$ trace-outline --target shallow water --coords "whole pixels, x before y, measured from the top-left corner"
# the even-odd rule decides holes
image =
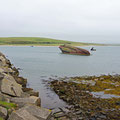
[[[45,107],[50,108],[57,107],[61,107],[65,105],[65,103],[59,99],[59,97],[46,87],[45,80],[49,80],[49,77],[53,78],[57,77],[72,76],[96,75],[107,74],[119,74],[120,72],[120,53],[119,55],[120,47],[118,46],[105,46],[99,47],[101,46],[95,47],[98,50],[96,51],[91,52],[91,56],[83,56],[73,55],[61,54],[60,50],[56,47],[30,47],[28,46],[22,47],[2,46],[0,46],[0,51],[4,53],[11,61],[16,67],[21,68],[20,75],[27,78],[28,80],[28,86],[31,87],[40,92],[40,96],[42,101],[42,106]],[[90,50],[91,47],[82,47]]]
[[[120,96],[115,95],[111,94],[104,94],[103,90],[102,92],[91,92],[91,95],[92,93],[94,97],[99,98],[103,98],[107,99],[112,98],[120,98]]]

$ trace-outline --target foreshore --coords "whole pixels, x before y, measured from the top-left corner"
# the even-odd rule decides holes
[[[69,111],[68,116],[71,116],[71,119],[80,120],[119,120],[120,118],[120,75],[102,75],[100,76],[95,76],[77,77],[72,77],[57,79],[58,80],[55,79],[51,82],[50,83],[51,88],[58,94],[60,98],[69,104]]]

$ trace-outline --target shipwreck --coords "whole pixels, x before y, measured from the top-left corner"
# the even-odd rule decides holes
[[[69,45],[67,45],[63,44],[65,45],[60,45],[59,47],[62,52],[62,53],[69,54],[82,55],[88,55],[86,56],[90,55],[90,52],[87,50],[80,48]]]

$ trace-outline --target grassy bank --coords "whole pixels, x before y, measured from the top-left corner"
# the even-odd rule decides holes
[[[47,38],[33,37],[1,37],[0,40],[0,45],[27,45],[42,46],[58,46],[62,44],[70,44],[76,46],[81,46],[96,45],[105,45],[103,44],[99,44],[89,43],[75,42],[67,41],[63,40],[59,40]]]

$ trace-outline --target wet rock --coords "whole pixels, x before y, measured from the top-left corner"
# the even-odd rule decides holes
[[[120,101],[118,101],[117,100],[116,105],[120,105]]]
[[[23,92],[27,92],[33,90],[32,88],[28,88],[24,87],[22,88]]]
[[[102,76],[98,77],[93,76],[89,76],[87,77],[78,77],[72,78],[73,80],[82,81],[82,82],[67,81],[63,81],[55,80],[51,82],[51,87],[59,96],[59,97],[65,101],[70,105],[73,105],[68,109],[70,110],[69,115],[70,118],[76,118],[76,120],[80,119],[85,120],[99,120],[115,119],[119,119],[120,110],[120,106],[119,104],[120,98],[114,98],[108,99],[96,98],[91,94],[91,90],[103,90],[107,88],[107,87],[118,88],[117,93],[118,95],[119,93],[119,86],[115,86],[111,83],[115,83],[119,85],[120,81],[120,76]],[[92,84],[94,80],[98,83]],[[103,79],[99,79],[102,77],[103,77]],[[106,84],[107,82],[107,86]],[[96,79],[97,78],[97,81]]]
[[[22,77],[15,77],[15,79],[17,83],[22,85],[22,87],[26,87],[27,81],[27,79],[25,79]]]
[[[80,110],[75,113],[78,115],[82,114],[82,110]]]
[[[39,96],[39,92],[35,91],[36,90],[32,90],[27,92],[30,96],[34,96],[38,97]]]
[[[27,88],[23,87],[22,90],[31,96],[35,96],[38,97],[39,96],[39,92],[36,91],[31,88]]]
[[[10,101],[14,103],[18,104],[19,107],[22,107],[27,104],[33,104],[39,106],[41,105],[41,101],[39,97],[31,96],[30,97],[22,98],[11,98],[11,100]]]
[[[5,119],[6,119],[7,115],[7,109],[3,107],[0,106],[0,117],[1,117]]]
[[[19,72],[17,68],[13,67],[12,69],[15,73],[13,74],[17,76],[19,75]]]

